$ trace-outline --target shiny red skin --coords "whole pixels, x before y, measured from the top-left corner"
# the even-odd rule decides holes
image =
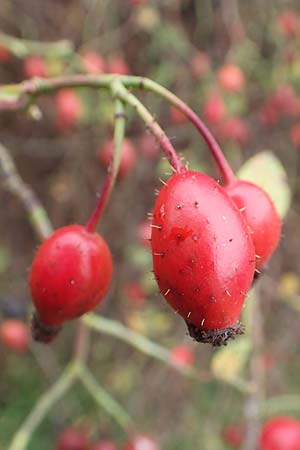
[[[245,86],[245,79],[243,71],[238,66],[231,64],[226,64],[220,68],[217,75],[220,86],[224,89],[228,91],[234,92],[238,92],[242,91]]]
[[[173,175],[162,188],[155,203],[152,233],[152,248],[154,271],[160,290],[174,310],[180,314],[187,322],[195,326],[201,331],[219,330],[230,327],[235,327],[239,318],[246,294],[250,287],[254,276],[255,262],[254,246],[246,224],[240,212],[221,186],[208,176],[197,172],[187,171],[188,172]]]
[[[25,323],[19,320],[13,319],[5,319],[0,325],[0,341],[2,341],[5,346],[17,352],[23,353],[28,349],[29,343],[29,332],[27,327]]]
[[[117,450],[117,447],[115,443],[109,440],[102,440],[92,445],[92,446],[90,450]]]
[[[160,449],[153,439],[149,436],[144,434],[136,434],[126,443],[122,450],[160,450]]]
[[[31,56],[27,58],[26,58],[24,62],[24,73],[27,78],[31,78],[36,77],[44,78],[47,77],[47,70],[46,65],[44,59],[38,56]]]
[[[170,351],[171,355],[171,361],[176,364],[180,366],[184,366],[193,365],[195,361],[195,356],[193,351],[189,346],[185,345],[174,346]]]
[[[40,320],[46,325],[57,326],[68,320],[72,320],[93,309],[101,302],[108,290],[112,275],[112,260],[110,251],[104,239],[98,234],[89,232],[81,225],[70,225],[57,230],[40,246],[33,261],[29,278],[31,294]]]
[[[130,139],[126,138],[123,141],[121,158],[120,162],[119,173],[119,177],[124,177],[134,169],[136,165],[136,159],[137,159],[135,147]],[[107,168],[112,160],[114,143],[112,139],[105,142],[97,151],[97,155],[101,163]]]
[[[222,98],[222,97],[217,94],[212,94],[207,98],[203,107],[203,114],[205,121],[211,125],[216,125],[226,118],[226,110],[224,102]]]
[[[106,63],[102,56],[95,52],[91,51],[87,52],[82,55],[82,64],[84,68],[85,71],[90,74],[104,73],[106,70]]]
[[[254,244],[256,256],[256,267],[259,268],[263,266],[272,255],[279,243],[281,231],[281,220],[269,195],[260,187],[250,182],[239,180],[224,187],[227,193],[241,210],[245,220],[247,222]]]
[[[87,437],[84,432],[76,429],[77,428],[70,427],[63,431],[60,435],[58,439],[56,450],[89,450],[89,443]]]
[[[61,89],[56,95],[55,98],[55,103],[57,115],[57,125],[59,129],[64,130],[68,130],[78,122],[81,116],[82,108],[80,100],[76,93],[71,89]]]
[[[282,416],[271,419],[264,424],[261,432],[260,441],[260,450],[300,450],[300,425],[298,421],[293,418],[289,417]]]

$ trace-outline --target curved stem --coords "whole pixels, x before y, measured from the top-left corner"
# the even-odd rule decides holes
[[[79,376],[81,381],[87,390],[91,395],[94,399],[97,404],[101,407],[126,431],[133,426],[133,421],[125,410],[106,390],[102,388],[94,377],[91,373],[85,366],[80,366]]]
[[[115,118],[114,141],[114,146],[113,157],[111,165],[109,166],[107,175],[100,197],[94,210],[85,228],[90,232],[94,232],[104,211],[109,199],[118,175],[119,168],[126,123],[124,106],[122,102],[117,98],[115,101]],[[112,90],[114,93],[114,89],[112,86]]]
[[[139,87],[145,89],[149,90],[159,95],[167,100],[181,111],[195,126],[207,144],[221,172],[224,184],[228,185],[236,180],[236,178],[221,149],[215,138],[203,122],[195,112],[184,102],[170,91],[160,85],[149,79],[140,78],[140,83]]]
[[[121,82],[119,82],[114,94],[124,102],[132,106],[140,116],[142,118],[150,132],[152,133],[159,143],[167,158],[170,164],[176,172],[180,173],[186,170],[182,163],[169,139],[165,133],[155,119],[143,104],[140,100],[127,90]]]
[[[78,366],[73,364],[66,368],[64,372],[54,385],[41,396],[33,409],[14,436],[7,450],[25,450],[33,433],[40,424],[56,402],[60,400],[72,386],[78,375]]]

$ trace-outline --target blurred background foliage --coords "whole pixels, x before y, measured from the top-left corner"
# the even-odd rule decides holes
[[[123,323],[174,351],[179,364],[191,364],[207,376],[205,382],[193,381],[114,338],[93,333],[90,355],[90,366],[99,382],[118,399],[137,421],[140,428],[153,436],[165,450],[217,450],[232,448],[224,437],[224,430],[230,424],[243,428],[249,419],[249,402],[254,399],[243,391],[241,378],[252,381],[254,363],[261,373],[257,402],[266,416],[278,412],[300,416],[299,381],[300,242],[299,231],[300,71],[300,13],[297,1],[177,0],[1,0],[0,11],[0,84],[15,83],[34,76],[57,76],[63,74],[113,72],[146,76],[171,89],[201,115],[215,134],[233,167],[244,177],[260,182],[269,190],[282,214],[291,206],[285,218],[281,245],[261,279],[256,293],[249,297],[244,319],[248,326],[248,334],[221,351],[191,342],[182,321],[162,301],[151,272],[151,256],[145,238],[150,231],[147,216],[154,203],[154,190],[160,187],[159,178],[166,178],[168,164],[138,118],[128,109],[127,135],[136,155],[117,185],[101,228],[112,250],[115,263],[115,274],[111,290],[100,313]],[[56,96],[41,97],[27,112],[0,112],[1,142],[10,150],[22,178],[31,185],[43,203],[55,227],[74,222],[84,223],[93,207],[105,176],[104,149],[113,134],[113,103],[107,93],[80,88],[65,101]],[[52,384],[71,355],[75,324],[70,323],[52,346],[44,347],[30,342],[28,351],[17,353],[1,344],[0,372],[0,448],[7,448],[9,440],[42,392]],[[38,241],[18,200],[0,187],[0,311],[3,321],[9,317],[28,321],[30,313],[27,273]],[[92,439],[106,435],[119,442],[124,441],[124,432],[96,406],[82,387],[76,387],[53,410],[35,434],[30,445],[31,450],[54,450],[56,437],[67,425],[74,424],[85,429]],[[140,96],[193,169],[219,177],[205,144],[189,123],[163,100],[147,92]],[[251,301],[260,302],[261,320],[259,349],[255,346],[256,321],[251,326]]]

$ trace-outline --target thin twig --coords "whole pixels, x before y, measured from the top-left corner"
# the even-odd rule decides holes
[[[37,234],[41,240],[47,239],[52,232],[52,226],[45,209],[42,205],[31,187],[24,182],[18,173],[14,162],[7,149],[0,143],[0,179],[6,189],[21,200],[28,214],[28,218]]]

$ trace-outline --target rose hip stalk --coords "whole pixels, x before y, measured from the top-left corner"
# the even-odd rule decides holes
[[[115,128],[115,156],[107,176],[101,195],[93,212],[86,226],[72,225],[60,228],[53,233],[41,246],[35,256],[30,272],[29,281],[32,298],[36,309],[32,323],[33,337],[37,340],[45,342],[51,341],[65,321],[74,319],[93,309],[102,301],[108,290],[112,276],[112,259],[110,251],[105,241],[95,230],[106,205],[116,179],[119,167],[121,146],[124,134],[124,123],[123,105],[116,99],[116,113],[120,113]]]
[[[253,183],[243,181],[236,178],[222,151],[214,137],[199,117],[181,100],[169,91],[151,82],[149,82],[149,89],[154,91],[166,98],[183,112],[195,126],[203,137],[209,148],[221,172],[225,190],[239,208],[249,228],[255,248],[256,260],[256,269],[261,268],[272,255],[279,243],[281,227],[281,220],[269,195],[260,187]]]

